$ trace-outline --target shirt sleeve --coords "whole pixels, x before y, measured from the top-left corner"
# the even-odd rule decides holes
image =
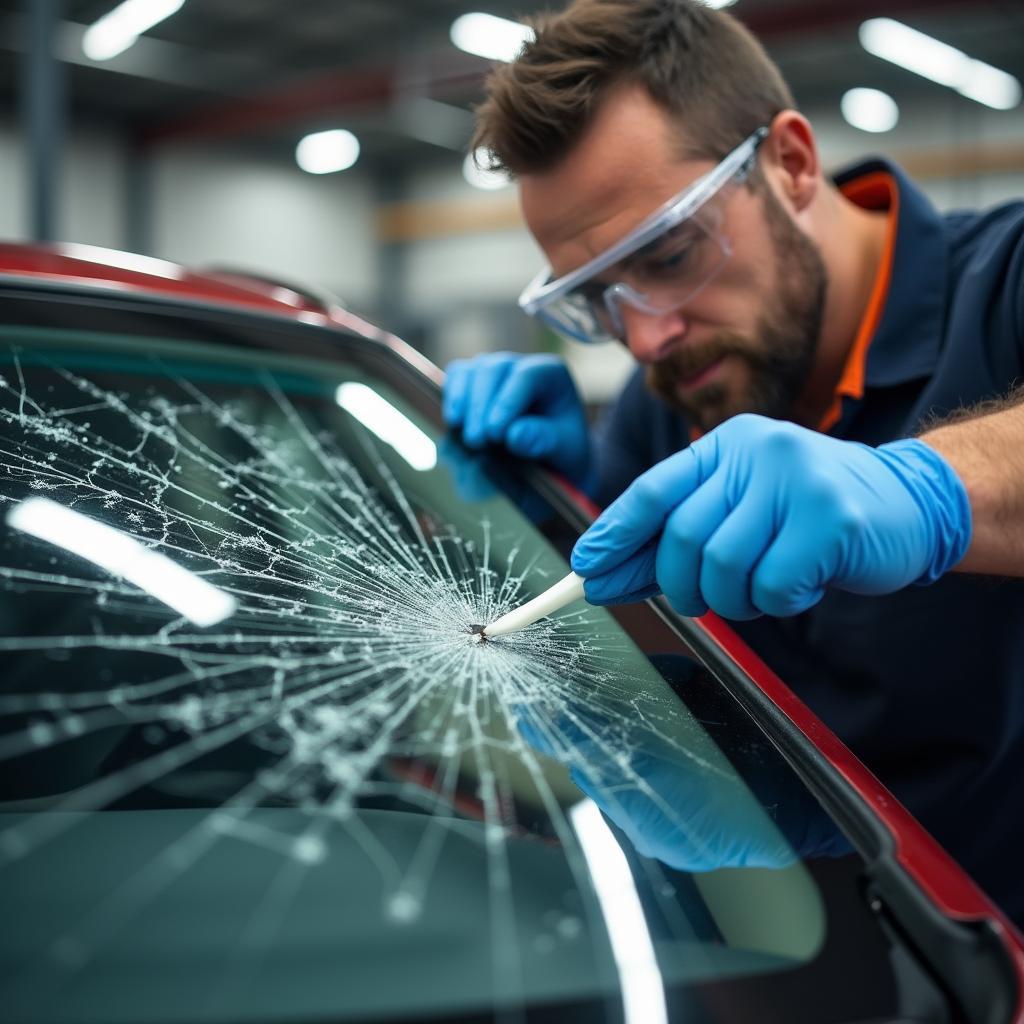
[[[981,273],[989,272],[997,283],[985,333],[993,332],[996,345],[1015,356],[1014,383],[1019,384],[1024,373],[1024,203],[1016,203],[1004,208],[1006,213],[1002,220],[1001,230],[990,245],[982,247],[980,263]]]
[[[1015,296],[1014,300],[1015,326],[1017,349],[1022,365],[1024,365],[1024,224],[1022,224],[1020,230],[1014,258],[1011,269],[1011,281]]]
[[[957,280],[957,295],[951,311],[950,335],[955,344],[975,333],[978,347],[974,354],[975,360],[980,355],[996,384],[996,394],[1004,393],[1007,386],[1020,382],[1024,371],[1024,202],[1013,202],[997,207],[971,220],[962,265],[953,267]]]

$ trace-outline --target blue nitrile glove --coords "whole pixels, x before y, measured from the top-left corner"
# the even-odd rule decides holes
[[[485,452],[468,450],[451,435],[446,435],[438,446],[438,462],[449,471],[456,493],[462,501],[473,503],[485,501],[494,497],[500,493],[534,523],[541,524],[553,515],[551,507],[534,488],[509,473],[499,477],[502,486],[497,485],[489,472],[491,457]]]
[[[791,424],[749,414],[736,416],[639,477],[575,544],[571,567],[586,579],[586,597],[591,603],[604,604],[641,599],[661,590],[677,612],[700,616],[709,608],[728,619],[794,615],[816,604],[828,586],[860,594],[886,594],[912,583],[931,583],[959,562],[971,541],[971,514],[965,487],[936,450],[913,438],[874,447],[835,439]]]
[[[452,436],[448,435],[442,439],[438,447],[439,463],[445,466],[451,476],[456,492],[463,501],[472,502],[484,501],[498,493],[498,489],[488,476],[486,470],[487,456],[478,452],[471,452],[457,442]]]
[[[590,442],[583,405],[564,363],[556,357],[545,355],[524,356],[511,353],[495,353],[453,362],[447,367],[442,411],[449,427],[461,429],[463,443],[471,448],[480,448],[489,443],[501,443],[514,455],[545,462],[579,485],[585,479],[590,463]]]

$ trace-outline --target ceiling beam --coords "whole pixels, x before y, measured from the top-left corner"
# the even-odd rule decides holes
[[[56,22],[54,52],[60,61],[113,74],[146,79],[185,88],[231,95],[242,95],[241,91],[232,87],[232,82],[254,80],[263,67],[254,59],[199,51],[149,36],[142,36],[128,49],[107,61],[98,62],[86,57],[82,47],[82,39],[89,26],[74,22],[64,20]],[[0,49],[22,54],[27,48],[29,18],[20,14],[0,15]]]
[[[116,73],[140,76],[209,92],[219,92],[226,98],[203,105],[186,116],[171,117],[142,129],[137,141],[146,148],[170,143],[259,136],[286,128],[369,114],[391,113],[393,124],[401,130],[404,102],[413,97],[459,103],[477,95],[491,64],[448,47],[421,56],[415,82],[410,80],[408,63],[322,73],[253,93],[238,83],[266,82],[267,66],[243,57],[227,59],[149,37],[142,38],[129,50],[103,65],[87,59],[80,48],[85,26],[64,21],[61,25],[58,52],[62,59]],[[963,10],[962,0],[848,0],[841,4],[792,2],[782,7],[746,13],[740,6],[735,13],[757,36],[769,41],[802,34],[833,30],[877,15],[904,16],[946,8]],[[0,45],[10,46],[21,37],[13,16],[0,25]],[[438,133],[437,144],[450,146],[456,132]]]

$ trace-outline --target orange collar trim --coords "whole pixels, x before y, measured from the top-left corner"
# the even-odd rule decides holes
[[[880,263],[870,297],[830,406],[818,425],[818,431],[826,432],[838,422],[842,412],[842,401],[844,397],[859,399],[863,396],[865,368],[868,350],[875,334],[883,313],[891,279],[898,220],[899,192],[894,175],[884,171],[876,171],[850,181],[841,187],[842,195],[864,209],[888,211],[887,234]]]

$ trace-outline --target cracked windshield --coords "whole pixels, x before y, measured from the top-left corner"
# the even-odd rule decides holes
[[[366,358],[333,361],[190,341],[12,326],[0,334],[0,917],[0,979],[6,1019],[60,1021],[443,1018],[497,1005],[511,1021],[528,1006],[589,999],[594,1020],[664,1021],[671,986],[784,970],[812,959],[824,939],[822,902],[769,793],[755,795],[717,740],[692,663],[678,653],[648,658],[608,612],[579,602],[516,633],[485,640],[473,632],[565,576],[567,551],[537,527],[544,515],[497,492],[467,500],[457,486],[466,456]]]

